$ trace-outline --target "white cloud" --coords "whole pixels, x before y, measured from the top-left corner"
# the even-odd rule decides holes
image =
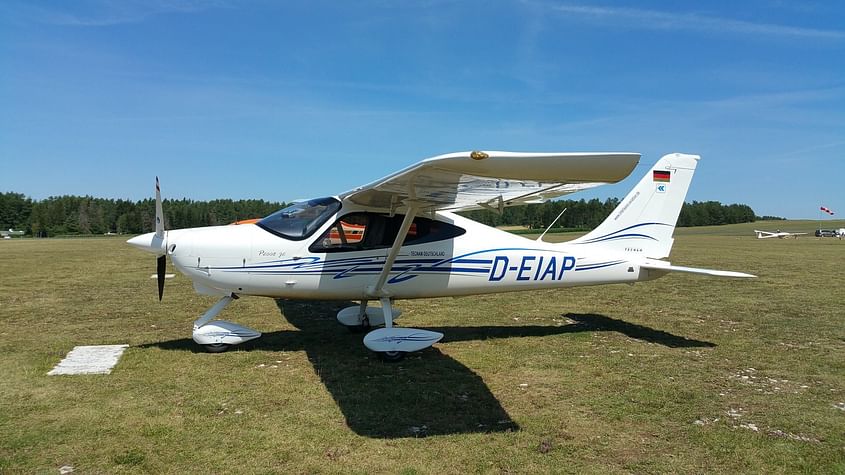
[[[543,4],[550,10],[569,16],[576,16],[583,19],[606,23],[621,23],[624,27],[660,30],[679,30],[775,36],[785,36],[837,40],[845,39],[845,30],[829,30],[763,23],[690,13],[679,13],[633,8],[596,6],[577,4]]]
[[[142,22],[153,16],[177,13],[182,14],[200,12],[208,9],[226,7],[227,3],[223,0],[90,0],[66,4],[58,3],[56,7],[48,8],[34,6],[23,4],[18,7],[18,11],[36,22],[62,26],[99,27]],[[66,5],[73,5],[72,12],[62,7]]]

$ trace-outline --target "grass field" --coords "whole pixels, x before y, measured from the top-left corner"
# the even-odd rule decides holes
[[[675,274],[642,284],[400,302],[403,325],[445,332],[444,341],[397,364],[381,363],[364,348],[360,338],[336,324],[333,313],[349,302],[295,302],[243,297],[220,316],[262,331],[266,336],[225,354],[204,354],[190,341],[191,322],[215,301],[195,294],[183,275],[168,281],[163,303],[156,300],[153,258],[124,244],[123,239],[8,240],[0,244],[0,473],[57,473],[62,466],[72,466],[76,473],[293,473],[706,472],[845,472],[845,279],[845,242],[834,238],[754,239],[752,228],[809,231],[816,222],[779,222],[677,230],[672,263],[750,272],[759,279],[738,281]],[[131,344],[111,375],[47,376],[47,372],[77,344]]]

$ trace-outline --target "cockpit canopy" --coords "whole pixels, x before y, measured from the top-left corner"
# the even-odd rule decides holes
[[[293,204],[260,220],[257,225],[272,233],[291,240],[301,240],[310,236],[341,208],[341,202],[334,198],[327,198],[319,198]]]

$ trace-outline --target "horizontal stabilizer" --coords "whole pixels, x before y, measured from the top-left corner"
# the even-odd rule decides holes
[[[643,269],[653,270],[667,272],[680,272],[721,277],[738,278],[756,278],[757,276],[750,274],[738,272],[698,268],[679,266],[674,266],[663,261],[650,261],[639,266]]]

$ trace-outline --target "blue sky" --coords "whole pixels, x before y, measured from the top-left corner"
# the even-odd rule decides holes
[[[6,0],[0,14],[0,191],[16,191],[38,199],[61,193],[138,200],[152,195],[155,174],[161,177],[165,198],[253,198],[283,201],[341,193],[436,154],[475,149],[527,151],[632,151],[644,153],[639,167],[624,182],[570,197],[622,197],[661,154],[678,151],[703,155],[688,199],[750,204],[757,214],[817,219],[820,204],[845,215],[845,2],[790,1],[700,2],[415,1],[309,2],[201,0],[35,2]]]

